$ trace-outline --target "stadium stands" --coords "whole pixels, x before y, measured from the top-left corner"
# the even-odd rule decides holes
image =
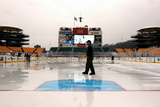
[[[5,46],[0,46],[0,51],[5,52],[10,52],[11,50]]]
[[[74,47],[76,48],[73,48],[73,52],[86,52],[86,48],[81,47],[83,48]]]
[[[124,49],[114,49],[121,55],[119,56],[128,57],[129,56],[125,51]]]
[[[51,49],[50,47],[50,52],[86,52],[87,48],[85,47],[52,47]],[[109,52],[109,49],[107,48],[94,48],[94,52]]]
[[[155,50],[153,50],[157,53],[155,53],[157,56],[158,58],[160,55],[160,48],[155,48]]]
[[[34,57],[37,57],[38,54],[33,54],[30,56]]]
[[[33,53],[41,53],[45,51],[45,48],[36,48],[35,52]]]
[[[50,52],[57,52],[58,51],[58,47],[52,47],[50,50]]]
[[[114,49],[119,53],[124,53],[124,50],[122,49]]]
[[[12,51],[21,52],[23,51],[21,47],[7,47],[12,50]]]
[[[59,48],[58,52],[72,52],[72,48],[70,47],[63,47]]]
[[[118,54],[123,57],[136,57],[134,56],[141,57],[160,57],[160,48],[153,47],[155,48],[139,48],[138,50],[134,49],[115,49]]]
[[[94,52],[103,52],[102,49],[103,48],[94,48]]]
[[[25,45],[29,45],[29,43],[26,43],[29,41],[28,37],[30,36],[25,34],[24,34],[22,29],[14,27],[6,26],[0,26],[0,45],[2,46],[17,47],[21,47]]]
[[[122,57],[135,57],[135,56],[139,57],[137,56],[142,57],[147,57],[151,56],[151,57],[155,56],[156,57],[160,57],[160,48],[141,48],[137,50],[138,49],[128,49],[130,48],[126,49],[119,48],[115,49],[116,54],[114,54]],[[58,52],[62,53],[60,52],[66,53],[64,52],[69,53],[75,55],[77,55],[78,52],[78,54],[81,53],[82,55],[82,52],[84,56],[87,48],[85,47],[62,47],[64,48],[60,47],[52,47],[50,50],[50,52],[56,55],[55,52],[60,53]],[[111,53],[112,52],[108,49],[110,48],[103,48],[105,47],[100,48],[96,48],[98,47],[94,48],[95,55],[104,54],[104,56],[107,52],[108,53],[107,55],[111,55],[112,54],[108,54]]]
[[[132,51],[134,50],[130,49],[124,49],[124,50],[128,56],[132,56]]]
[[[105,47],[102,48],[103,52],[109,52],[109,48],[103,48]]]
[[[31,53],[40,53],[44,52],[45,48],[30,48],[22,47],[24,48],[20,47],[10,47],[4,46],[0,46],[0,52],[18,52]]]
[[[37,49],[35,48],[23,48],[24,52],[27,53],[35,53],[33,52]]]

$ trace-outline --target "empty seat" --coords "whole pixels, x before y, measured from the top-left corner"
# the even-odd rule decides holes
[[[24,52],[27,53],[34,53],[36,49],[37,48],[23,48]]]
[[[22,52],[22,48],[20,47],[7,47],[10,49],[17,52]]]
[[[94,52],[103,52],[102,49],[103,48],[94,48]]]
[[[58,48],[56,47],[52,47],[50,50],[50,52],[57,52]]]
[[[109,48],[102,48],[104,52],[109,52]]]
[[[78,47],[80,48],[76,47],[78,48],[74,48],[73,52],[86,52],[86,48]]]
[[[59,48],[58,52],[71,52],[72,50],[72,48],[67,47],[65,48],[64,46],[63,48]]]
[[[34,53],[40,53],[44,52],[45,48],[37,48]]]
[[[9,47],[4,46],[0,46],[0,51],[5,52],[10,52],[12,50],[8,48]]]

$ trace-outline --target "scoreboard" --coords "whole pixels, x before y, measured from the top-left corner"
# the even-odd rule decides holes
[[[76,27],[78,28],[61,27],[59,31],[59,47],[85,47],[86,45],[86,41],[91,40],[92,43],[94,47],[101,47],[102,45],[102,33],[101,28],[80,28]]]

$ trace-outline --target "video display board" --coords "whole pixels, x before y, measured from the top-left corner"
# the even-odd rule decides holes
[[[66,35],[66,44],[74,44],[74,35]]]
[[[74,35],[74,44],[86,44],[86,41],[90,40],[93,45],[94,42],[94,38],[95,40],[94,35]]]
[[[101,47],[102,45],[102,33],[101,28],[88,28],[84,27],[86,28],[80,27],[73,28],[65,27],[61,27],[59,31],[59,46],[62,47],[85,47],[86,43],[86,41],[91,40],[92,43],[94,47]]]

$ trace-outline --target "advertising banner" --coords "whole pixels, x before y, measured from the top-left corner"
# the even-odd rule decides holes
[[[77,47],[86,47],[86,44],[77,44]]]
[[[72,33],[72,31],[59,31],[59,35],[68,35],[66,34],[71,35]]]
[[[102,42],[102,36],[100,35],[95,35],[95,43],[97,44],[101,44]]]
[[[66,39],[66,35],[59,35],[59,39]]]
[[[156,62],[160,62],[160,57],[157,57],[156,60]]]
[[[62,47],[72,47],[72,44],[62,44]]]
[[[66,44],[74,44],[74,35],[66,35]]]
[[[72,40],[70,41],[66,41],[66,44],[74,44],[74,41]]]
[[[73,34],[80,35],[88,35],[88,28],[73,28]]]
[[[102,47],[102,44],[93,44],[95,48],[96,47]]]
[[[0,56],[0,61],[3,61],[3,56]]]
[[[92,35],[102,35],[102,32],[100,31],[89,31],[89,33],[87,34]]]
[[[59,35],[59,44],[67,43],[66,42],[66,35]]]

